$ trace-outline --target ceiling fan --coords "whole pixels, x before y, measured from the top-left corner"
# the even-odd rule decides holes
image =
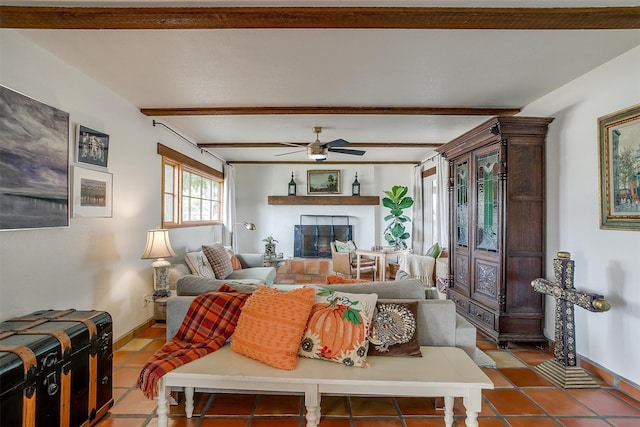
[[[319,135],[322,131],[322,127],[313,127],[313,132],[316,133],[316,140],[313,142],[307,145],[306,150],[295,151],[281,154],[275,154],[279,156],[291,154],[303,151],[307,151],[307,157],[318,162],[326,160],[329,152],[333,152],[345,154],[362,156],[366,151],[343,148],[338,148],[347,146],[351,143],[343,139],[339,139],[324,143],[319,140]],[[287,144],[291,146],[296,144]]]

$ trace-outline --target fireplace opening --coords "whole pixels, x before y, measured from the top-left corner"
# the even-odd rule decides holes
[[[349,216],[311,215],[300,215],[300,224],[294,226],[294,257],[325,258],[331,258],[331,250],[330,243],[336,240],[345,241],[352,240],[352,225],[349,224]]]

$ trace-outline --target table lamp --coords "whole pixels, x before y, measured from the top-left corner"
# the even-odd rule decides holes
[[[169,268],[171,264],[163,258],[168,257],[172,257],[176,255],[171,246],[167,229],[155,229],[147,231],[147,239],[145,248],[141,258],[144,259],[157,259],[151,264],[154,269],[154,289],[153,298],[169,297],[171,293],[169,289]]]

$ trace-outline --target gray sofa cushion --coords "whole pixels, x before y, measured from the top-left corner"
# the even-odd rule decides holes
[[[252,292],[260,286],[265,285],[261,280],[251,279],[246,279],[242,281],[212,279],[200,276],[190,275],[186,275],[178,280],[176,286],[177,295],[182,296],[196,296],[205,293],[219,290],[222,285],[226,284],[241,292]]]
[[[407,280],[385,281],[356,283],[350,284],[312,285],[314,286],[342,292],[353,293],[376,293],[380,299],[410,299],[419,300],[426,299],[425,289],[420,281],[416,279],[405,279]]]
[[[258,280],[266,285],[271,286],[275,280],[276,274],[276,269],[272,267],[252,267],[233,271],[230,275],[229,275],[223,280],[240,280],[253,279]]]

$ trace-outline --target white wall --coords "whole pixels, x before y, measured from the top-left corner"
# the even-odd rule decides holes
[[[388,213],[388,209],[378,205],[374,206],[344,205],[337,206],[323,205],[296,205],[270,206],[267,202],[268,195],[286,196],[292,171],[297,185],[297,195],[302,196],[307,195],[307,170],[333,170],[337,169],[341,171],[341,195],[351,195],[351,186],[357,171],[362,196],[378,196],[382,199],[384,190],[390,190],[393,185],[403,185],[409,187],[409,195],[412,191],[412,165],[329,164],[255,165],[234,165],[236,172],[236,196],[237,220],[256,223],[256,232],[238,228],[238,252],[264,252],[264,244],[261,240],[271,234],[277,240],[276,251],[282,252],[287,256],[293,256],[294,235],[293,226],[300,223],[300,215],[350,215],[350,224],[354,225],[354,240],[362,249],[368,249],[375,244],[388,245],[382,236],[385,227],[384,218]],[[410,209],[406,213],[411,216]]]
[[[70,227],[0,232],[0,321],[41,309],[94,309],[107,311],[114,317],[114,338],[118,338],[153,316],[152,306],[144,307],[144,295],[151,294],[153,286],[151,260],[140,260],[147,230],[160,224],[160,190],[161,158],[156,153],[156,143],[160,142],[219,169],[219,164],[211,163],[211,156],[204,156],[161,127],[153,127],[151,119],[142,115],[137,108],[75,69],[68,66],[11,30],[0,30],[0,37],[0,84],[70,114],[70,134],[74,136],[76,123],[110,134],[108,171],[113,174],[113,218],[70,218]],[[199,227],[169,231],[173,246],[177,252],[187,246],[221,239],[218,227]],[[74,147],[72,136],[70,143],[70,160],[73,165]]]
[[[601,294],[613,305],[607,313],[593,313],[579,308],[575,310],[577,353],[640,385],[640,341],[637,336],[640,329],[640,231],[603,230],[599,228],[600,197],[598,135],[598,117],[627,108],[640,102],[640,46],[628,52],[523,108],[522,115],[555,117],[547,137],[547,277],[553,279],[552,261],[558,251],[569,251],[575,262],[575,288]],[[548,296],[545,316],[546,336],[554,338],[554,314],[555,302]]]

